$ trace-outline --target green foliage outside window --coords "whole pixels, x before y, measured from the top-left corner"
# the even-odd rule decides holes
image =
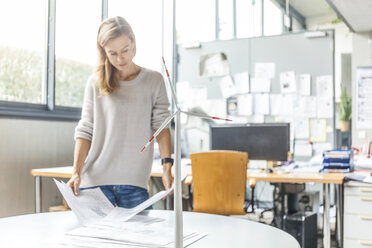
[[[33,52],[23,49],[0,46],[0,100],[8,101],[34,103],[41,103],[42,92],[41,88],[42,76],[42,58],[41,54],[37,52]]]
[[[41,53],[18,48],[13,48],[0,46],[0,100],[7,101],[33,103],[42,103],[42,74],[43,58]],[[55,78],[56,86],[56,106],[81,107],[82,105],[85,85],[87,80],[93,71],[94,66],[75,61],[63,59],[58,59],[56,62]]]

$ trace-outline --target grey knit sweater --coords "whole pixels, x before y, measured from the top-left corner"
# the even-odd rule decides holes
[[[119,91],[107,96],[99,96],[99,92],[95,84],[94,75],[89,79],[86,85],[81,119],[78,124],[75,131],[75,138],[82,138],[91,141],[91,146],[82,171],[82,178],[80,187],[121,184],[132,185],[147,189],[153,158],[153,145],[149,146],[145,151],[141,152],[142,148],[153,134],[154,129],[159,128],[161,124],[170,114],[168,109],[169,103],[162,74],[143,67],[137,77],[130,81],[121,82]]]

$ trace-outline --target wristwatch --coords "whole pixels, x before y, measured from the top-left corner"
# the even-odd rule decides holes
[[[164,158],[162,159],[161,160],[161,164],[164,165],[166,163],[171,163],[173,165],[174,160],[171,158]]]

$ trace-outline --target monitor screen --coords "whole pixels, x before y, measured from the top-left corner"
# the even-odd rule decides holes
[[[231,150],[247,152],[248,154],[248,159],[253,160],[285,161],[287,161],[287,159],[290,143],[290,128],[289,123],[265,123],[263,124],[235,124],[231,125],[221,124],[213,124],[209,127],[211,128],[210,133],[211,143],[210,141],[211,150]]]

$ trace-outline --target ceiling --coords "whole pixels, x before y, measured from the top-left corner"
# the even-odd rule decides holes
[[[336,13],[352,31],[356,32],[371,31],[372,29],[372,0],[289,0],[290,5],[295,9],[305,18],[310,18],[312,17],[330,15]]]
[[[326,0],[329,4],[335,11],[342,20],[348,25],[351,30],[356,32],[371,31],[372,29],[372,0]]]
[[[327,15],[334,13],[332,9],[331,9],[326,1],[327,0],[289,0],[289,2],[293,8],[297,10],[302,16],[306,18],[318,16]]]

